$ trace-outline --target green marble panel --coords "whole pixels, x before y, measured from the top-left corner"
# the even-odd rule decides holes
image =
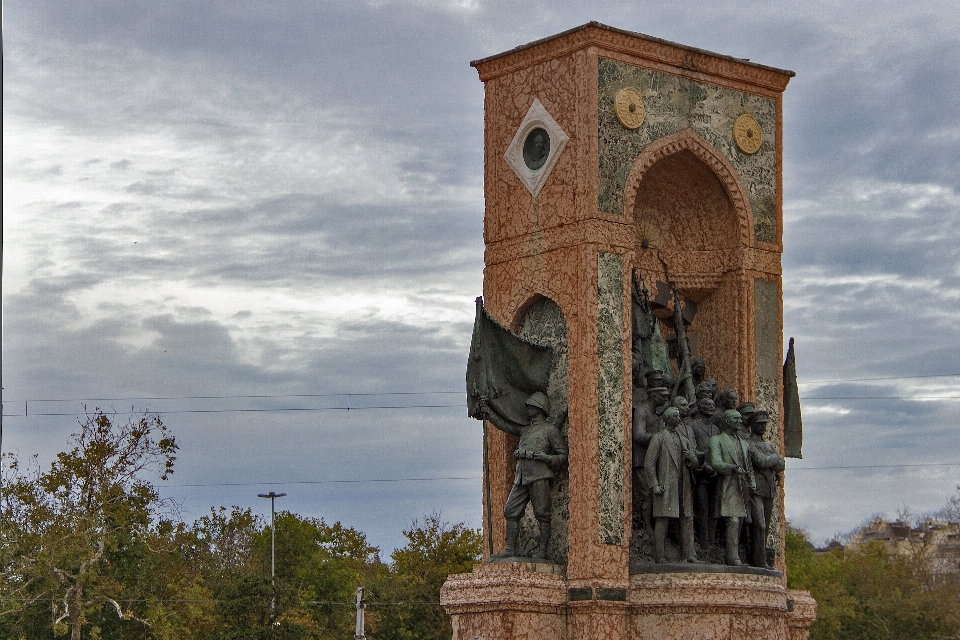
[[[598,351],[599,366],[598,387],[599,420],[598,449],[599,505],[599,539],[602,544],[621,545],[624,539],[624,409],[623,402],[624,384],[623,295],[623,258],[619,255],[600,252],[598,259]]]
[[[779,378],[781,366],[779,359],[779,351],[782,340],[779,325],[779,295],[777,282],[763,279],[755,279],[754,301],[755,305],[755,326],[756,368],[757,374],[765,378],[775,380]]]
[[[598,70],[599,83],[598,126],[599,152],[599,182],[598,207],[601,212],[622,214],[624,189],[629,172],[638,155],[653,141],[690,127],[727,158],[738,173],[745,187],[754,217],[754,233],[757,241],[776,242],[776,101],[742,92],[601,58]],[[646,117],[639,129],[629,130],[621,125],[614,112],[613,103],[616,94],[625,87],[635,87],[642,96]],[[750,155],[740,152],[733,139],[733,123],[743,113],[752,114],[762,128],[763,142],[757,153]]]
[[[781,367],[779,351],[782,340],[779,324],[779,306],[780,302],[777,282],[763,279],[754,279],[754,298],[756,389],[755,402],[757,408],[767,410],[770,419],[763,439],[778,447],[781,428],[779,410],[779,378]],[[778,494],[774,499],[773,512],[766,545],[778,550],[778,556],[782,551],[780,536],[780,498]]]

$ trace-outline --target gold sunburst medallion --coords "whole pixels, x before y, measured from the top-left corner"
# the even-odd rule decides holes
[[[734,124],[733,131],[734,140],[737,146],[743,153],[751,155],[757,152],[760,148],[763,138],[761,129],[759,124],[753,116],[749,114],[743,114],[737,118]]]
[[[638,90],[632,87],[621,89],[617,94],[614,101],[614,109],[618,119],[625,128],[633,130],[641,126],[645,117],[645,112],[641,95]]]

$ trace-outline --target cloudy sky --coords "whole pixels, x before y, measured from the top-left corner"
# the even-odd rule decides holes
[[[960,481],[960,8],[954,0],[918,2],[906,12],[901,2],[521,2],[466,0],[77,2],[9,0],[3,4],[3,450],[48,458],[63,447],[86,408],[161,411],[182,445],[176,473],[162,493],[181,502],[185,519],[200,517],[213,505],[239,505],[270,513],[258,492],[285,491],[278,507],[356,526],[386,551],[404,543],[400,531],[415,518],[438,510],[445,519],[480,526],[480,427],[465,416],[462,382],[473,312],[482,277],[482,86],[469,62],[592,20],[798,72],[784,94],[785,230],[784,276],[786,333],[796,338],[806,429],[804,459],[788,462],[786,515],[820,542],[880,512],[891,516],[904,506],[921,513],[942,506]]]

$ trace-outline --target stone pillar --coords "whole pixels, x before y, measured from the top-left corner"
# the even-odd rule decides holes
[[[502,324],[535,341],[539,336],[560,352],[564,373],[551,382],[550,401],[567,403],[568,471],[556,481],[550,564],[486,562],[504,547],[503,509],[513,481],[515,438],[486,425],[484,452],[484,562],[471,573],[449,577],[440,599],[453,618],[454,639],[565,638],[573,639],[646,637],[655,631],[667,637],[682,625],[694,637],[785,638],[788,608],[781,552],[776,576],[725,572],[631,573],[632,506],[630,326],[631,274],[638,273],[651,288],[656,281],[672,282],[699,307],[692,328],[710,375],[745,400],[756,401],[779,417],[782,350],[781,269],[781,96],[792,73],[600,25],[592,23],[473,64],[485,86],[485,263],[483,293],[487,311]],[[775,544],[782,548],[782,518],[777,518]],[[783,440],[774,416],[768,434]]]

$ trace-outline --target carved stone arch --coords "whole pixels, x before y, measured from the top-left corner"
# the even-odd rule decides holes
[[[625,185],[623,201],[623,216],[631,223],[635,223],[635,206],[638,191],[646,173],[660,161],[687,150],[706,165],[721,184],[735,212],[737,228],[736,234],[739,246],[753,246],[753,216],[745,188],[738,174],[728,159],[715,148],[691,129],[689,128],[659,139],[647,146],[634,161]]]

